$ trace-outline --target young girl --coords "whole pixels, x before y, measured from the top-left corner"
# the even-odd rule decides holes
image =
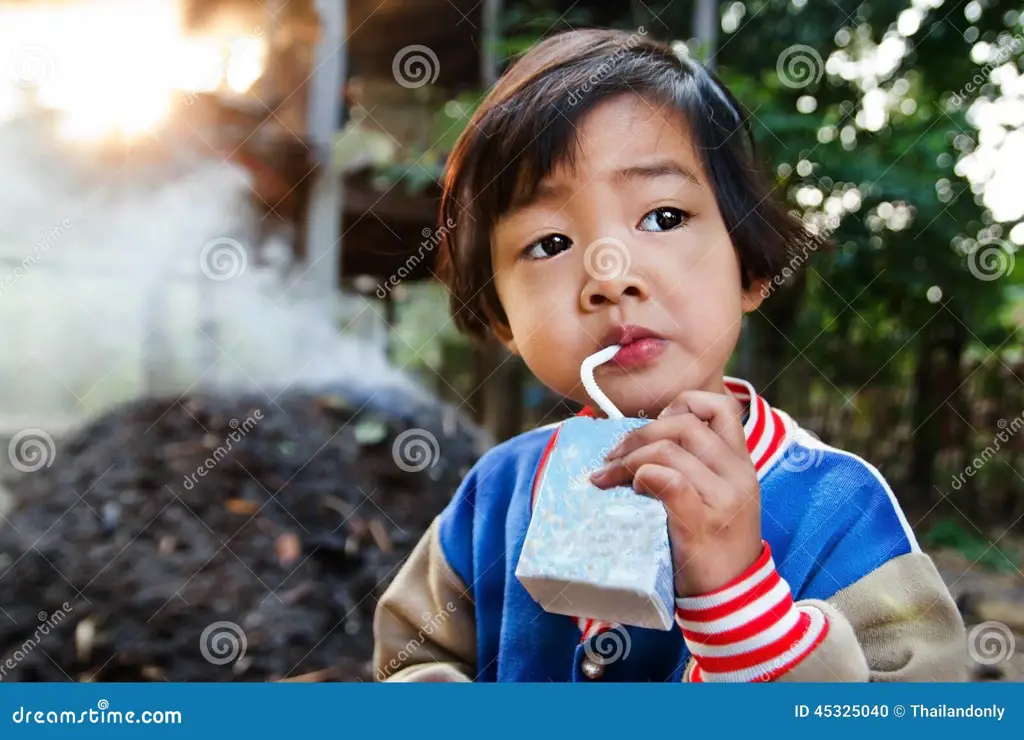
[[[623,346],[613,362],[597,368],[598,385],[626,416],[654,419],[628,435],[591,479],[598,486],[626,485],[662,501],[668,514],[679,628],[661,632],[545,613],[514,576],[531,515],[534,490],[559,425],[533,430],[495,447],[477,463],[380,600],[375,622],[377,679],[412,681],[906,681],[963,679],[965,630],[947,588],[918,543],[886,481],[868,462],[818,441],[744,382],[723,376],[746,312],[756,310],[792,254],[818,249],[818,239],[771,199],[769,188],[755,176],[751,136],[742,109],[729,92],[699,64],[639,35],[589,29],[562,34],[539,43],[506,73],[476,113],[451,155],[440,217],[452,227],[440,253],[456,323],[472,336],[491,331],[555,393],[587,404],[579,373],[583,359],[614,343]]]

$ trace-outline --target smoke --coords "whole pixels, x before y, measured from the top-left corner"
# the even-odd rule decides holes
[[[53,114],[35,112],[0,125],[0,320],[4,336],[0,365],[0,415],[79,419],[144,393],[181,393],[191,390],[262,390],[270,396],[285,388],[339,382],[356,387],[402,390],[425,399],[426,395],[410,377],[389,365],[379,345],[353,331],[341,333],[346,313],[373,327],[376,317],[362,299],[317,297],[282,276],[282,265],[267,264],[268,243],[259,244],[259,217],[252,206],[248,172],[183,144],[170,134],[124,151],[62,142],[56,135]],[[288,254],[287,246],[278,242],[275,254]]]

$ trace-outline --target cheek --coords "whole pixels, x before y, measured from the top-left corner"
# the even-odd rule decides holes
[[[579,323],[571,306],[562,294],[547,292],[536,288],[529,291],[528,296],[517,301],[509,318],[511,328],[520,350],[528,361],[527,353],[540,354],[570,351],[578,342]]]
[[[659,276],[667,310],[688,336],[694,339],[694,344],[709,346],[713,343],[723,343],[738,336],[742,314],[742,288],[739,275],[739,266],[735,251],[726,238],[719,236],[716,240],[720,245],[724,239],[726,245],[702,250],[680,250],[673,269],[665,271]]]
[[[517,338],[533,335],[535,339],[541,339],[554,328],[567,321],[574,321],[578,311],[579,293],[565,274],[565,266],[560,265],[558,269],[543,269],[539,266],[518,270],[498,283],[498,290],[511,327]]]
[[[580,323],[577,315],[579,296],[563,284],[540,274],[529,274],[499,283],[499,293],[519,352],[532,372],[544,383],[561,390],[567,381],[567,358],[575,358],[580,342]]]

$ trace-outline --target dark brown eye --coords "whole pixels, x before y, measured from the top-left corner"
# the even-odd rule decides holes
[[[653,210],[646,214],[640,223],[640,229],[646,231],[668,231],[677,228],[684,223],[688,215],[683,211],[679,209],[670,207],[661,207]]]
[[[524,256],[529,259],[543,259],[552,257],[570,248],[572,244],[571,240],[566,236],[559,234],[555,234],[544,237],[528,246],[524,252]]]

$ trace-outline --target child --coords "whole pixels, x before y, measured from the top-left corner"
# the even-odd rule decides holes
[[[700,65],[640,36],[591,29],[561,34],[539,43],[506,73],[478,110],[450,156],[441,219],[455,224],[441,250],[456,325],[475,336],[490,330],[553,391],[586,405],[590,400],[579,382],[582,359],[613,343],[624,346],[614,362],[597,367],[597,384],[626,416],[653,419],[627,436],[592,481],[602,487],[625,484],[662,501],[668,513],[679,629],[663,631],[605,624],[544,612],[516,579],[515,570],[528,526],[533,488],[557,434],[557,423],[521,435],[492,449],[477,463],[385,592],[375,615],[375,668],[378,681],[893,681],[962,680],[966,655],[963,623],[935,567],[921,550],[892,492],[877,470],[856,456],[822,444],[742,381],[723,378],[745,312],[756,310],[792,253],[818,248],[817,238],[769,198],[770,192],[754,175],[749,131],[734,97]]]

